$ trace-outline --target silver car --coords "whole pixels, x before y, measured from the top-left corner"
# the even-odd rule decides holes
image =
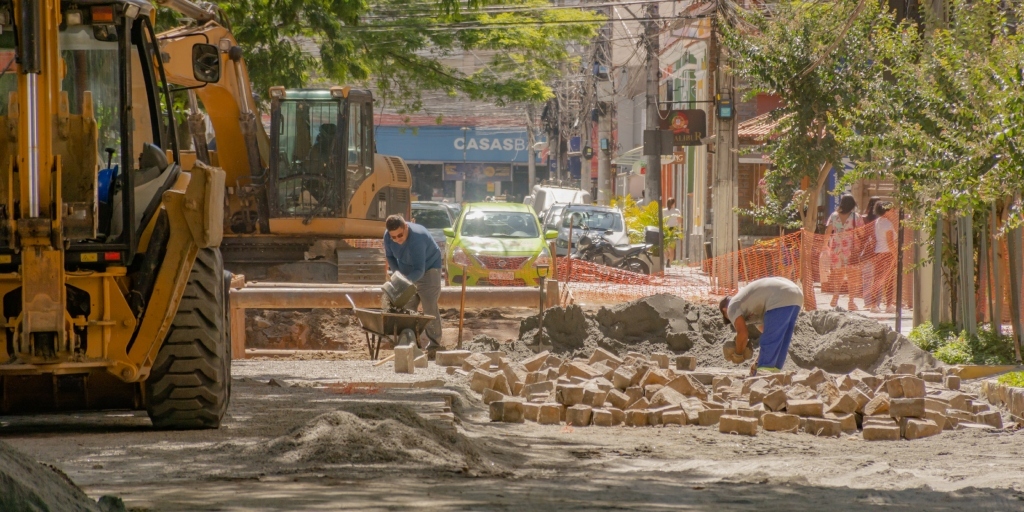
[[[454,218],[449,208],[444,203],[434,202],[420,202],[419,201],[411,203],[411,221],[421,225],[429,230],[432,237],[440,249],[444,252],[446,239],[443,230],[452,227],[454,223]]]
[[[630,242],[624,219],[621,211],[610,207],[587,205],[569,205],[561,214],[561,224],[558,228],[559,234],[556,240],[556,255],[565,256],[578,241],[585,232],[589,232],[591,237],[600,235],[607,239],[615,247],[628,246]],[[569,230],[572,225],[572,244],[569,243]]]

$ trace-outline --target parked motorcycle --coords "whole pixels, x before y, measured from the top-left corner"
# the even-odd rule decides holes
[[[650,250],[651,244],[634,244],[622,247],[616,247],[601,233],[591,233],[588,229],[579,239],[572,257],[578,259],[589,261],[637,273],[649,274],[654,263]]]

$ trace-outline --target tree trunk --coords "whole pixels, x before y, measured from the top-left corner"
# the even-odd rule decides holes
[[[800,279],[804,297],[804,310],[810,311],[817,308],[814,290],[813,265],[819,251],[815,251],[814,236],[817,223],[817,211],[820,193],[821,189],[824,185],[831,167],[831,163],[825,162],[819,170],[816,182],[807,192],[807,197],[804,203],[806,211],[799,211],[803,225],[801,241],[801,259]]]

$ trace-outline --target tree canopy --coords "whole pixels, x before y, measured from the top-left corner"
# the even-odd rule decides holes
[[[373,87],[388,103],[411,111],[419,108],[422,90],[443,91],[453,96],[462,94],[472,99],[488,99],[500,105],[520,101],[544,101],[553,95],[547,83],[560,72],[560,66],[571,59],[570,45],[588,43],[597,33],[604,16],[577,9],[555,8],[545,0],[333,0],[218,0],[218,4],[230,22],[234,35],[243,49],[255,91],[264,95],[270,86],[302,87],[313,81]],[[449,58],[463,53],[486,63],[473,69],[461,69],[461,60]]]

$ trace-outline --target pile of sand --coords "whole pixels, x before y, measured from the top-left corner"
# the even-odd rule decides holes
[[[0,441],[0,511],[65,512],[111,512],[124,509],[119,499],[104,496],[99,504],[92,500],[62,472],[54,467],[40,464],[14,449],[7,443]]]
[[[321,415],[284,436],[271,440],[265,451],[280,462],[305,466],[344,464],[370,465],[399,463],[411,468],[417,467],[447,470],[457,472],[492,473],[499,472],[499,467],[485,457],[473,441],[458,433],[426,420],[407,406],[401,404],[368,402],[357,404],[345,404],[344,409]]]
[[[542,327],[537,316],[522,320],[519,339],[509,343],[499,343],[489,339],[475,339],[468,348],[474,351],[502,350],[513,360],[523,360],[534,352],[527,346],[539,341],[551,352],[570,357],[587,357],[598,347],[622,355],[630,351],[651,355],[659,351],[696,356],[699,366],[722,367],[733,366],[722,355],[722,344],[734,339],[735,331],[723,322],[721,314],[715,307],[690,302],[676,296],[661,294],[600,310],[592,315],[573,305],[548,309],[545,313]],[[912,363],[925,370],[940,365],[933,357],[887,326],[853,313],[813,311],[801,313],[794,333],[786,368],[820,368],[831,373],[845,373],[857,368],[869,372],[892,371],[901,363]],[[758,332],[752,328],[751,341],[756,355]]]

